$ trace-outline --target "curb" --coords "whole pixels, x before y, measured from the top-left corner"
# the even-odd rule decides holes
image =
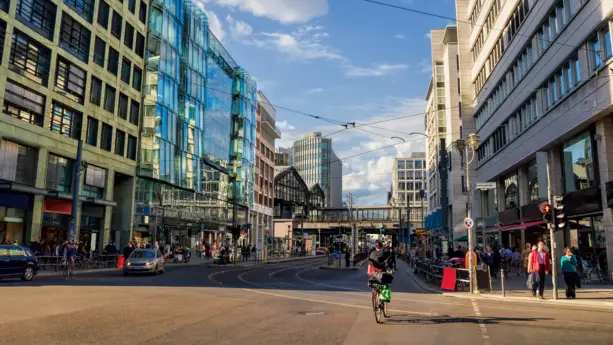
[[[408,264],[407,264],[403,261],[404,268],[406,272],[421,289],[425,291],[441,295],[446,295],[441,290],[428,286],[426,283],[422,282],[420,278],[419,278],[411,271],[410,267],[408,268],[407,269]]]
[[[122,269],[115,267],[113,268],[106,268],[86,270],[75,270],[75,275],[94,275],[106,273],[121,273]],[[63,270],[59,269],[61,270],[55,271],[39,271],[36,275],[36,277],[54,277],[63,275]],[[165,269],[171,268],[171,270],[182,268],[199,267],[204,265],[207,263],[200,263],[198,264],[186,265],[172,264],[166,265]]]

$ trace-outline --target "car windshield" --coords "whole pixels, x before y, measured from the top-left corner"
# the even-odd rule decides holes
[[[152,251],[134,251],[130,256],[130,258],[138,259],[142,258],[147,259],[151,259],[155,258],[155,253]]]

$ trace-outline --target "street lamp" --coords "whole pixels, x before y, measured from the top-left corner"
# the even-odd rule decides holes
[[[474,158],[476,149],[477,149],[479,142],[479,136],[475,133],[468,135],[467,140],[460,139],[456,140],[455,145],[456,148],[461,155],[464,154],[466,173],[466,185],[468,206],[467,211],[467,217],[472,218],[471,193],[470,177],[469,170],[470,172],[469,166]],[[469,270],[470,292],[474,292],[473,270],[474,266],[473,257],[473,238],[472,227],[471,229],[467,229],[468,235]],[[469,161],[469,151],[472,151],[472,156]]]

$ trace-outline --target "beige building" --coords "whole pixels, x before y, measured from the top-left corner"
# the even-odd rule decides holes
[[[252,244],[261,244],[266,232],[272,234],[273,229],[274,203],[275,149],[275,140],[281,138],[281,131],[276,126],[276,111],[262,91],[258,91],[258,98],[256,136],[256,159],[255,178],[254,207],[251,211],[252,237],[250,240]]]
[[[566,226],[555,237],[559,255],[564,246],[575,247],[584,258],[596,258],[603,268],[608,261],[610,279],[613,256],[613,201],[610,197],[613,184],[613,132],[611,70],[613,55],[610,30],[613,1],[562,0],[548,1],[457,0],[456,5],[461,76],[462,116],[475,118],[475,128],[463,128],[464,135],[477,132],[481,139],[472,167],[476,168],[476,178],[471,182],[496,182],[495,190],[474,193],[473,213],[478,219],[478,240],[487,244],[503,244],[516,247],[548,238],[548,232],[538,211],[538,202],[549,199],[547,168],[549,164],[551,194],[563,197]]]
[[[429,229],[447,239],[456,241],[466,235],[466,230],[463,225],[463,220],[467,214],[467,201],[465,171],[462,156],[454,147],[454,142],[462,137],[464,119],[462,118],[460,92],[460,79],[457,29],[454,24],[442,29],[431,30],[432,75],[426,97],[427,104],[425,120],[427,139],[426,150],[427,212],[428,216],[435,220],[433,225],[429,225]],[[445,157],[441,157],[441,152],[445,153]],[[471,122],[469,117],[466,121]]]
[[[148,1],[101,0],[97,1],[16,0],[0,2],[0,52],[1,56],[0,91],[3,105],[0,119],[0,241],[30,242],[38,238],[51,245],[67,238],[72,209],[72,188],[78,188],[80,197],[76,220],[77,239],[99,250],[112,239],[125,244],[131,237],[135,173],[138,144],[138,134]],[[83,140],[81,179],[76,187],[71,181],[78,140]]]
[[[420,191],[426,189],[426,156],[424,152],[413,152],[410,157],[395,158],[394,162],[393,171],[391,195],[392,199],[388,202],[393,208],[393,219],[398,219],[402,218],[403,229],[406,229],[407,215],[413,228],[423,228],[423,219],[426,214],[427,199],[420,197]],[[401,238],[404,240],[406,233],[402,233]]]

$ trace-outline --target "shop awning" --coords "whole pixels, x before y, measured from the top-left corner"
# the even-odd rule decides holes
[[[489,233],[501,231],[508,231],[525,229],[534,226],[540,225],[545,223],[546,222],[542,220],[540,221],[536,221],[518,224],[509,225],[486,230],[485,233]]]
[[[455,242],[468,242],[468,236],[466,235],[459,237],[455,239]]]

